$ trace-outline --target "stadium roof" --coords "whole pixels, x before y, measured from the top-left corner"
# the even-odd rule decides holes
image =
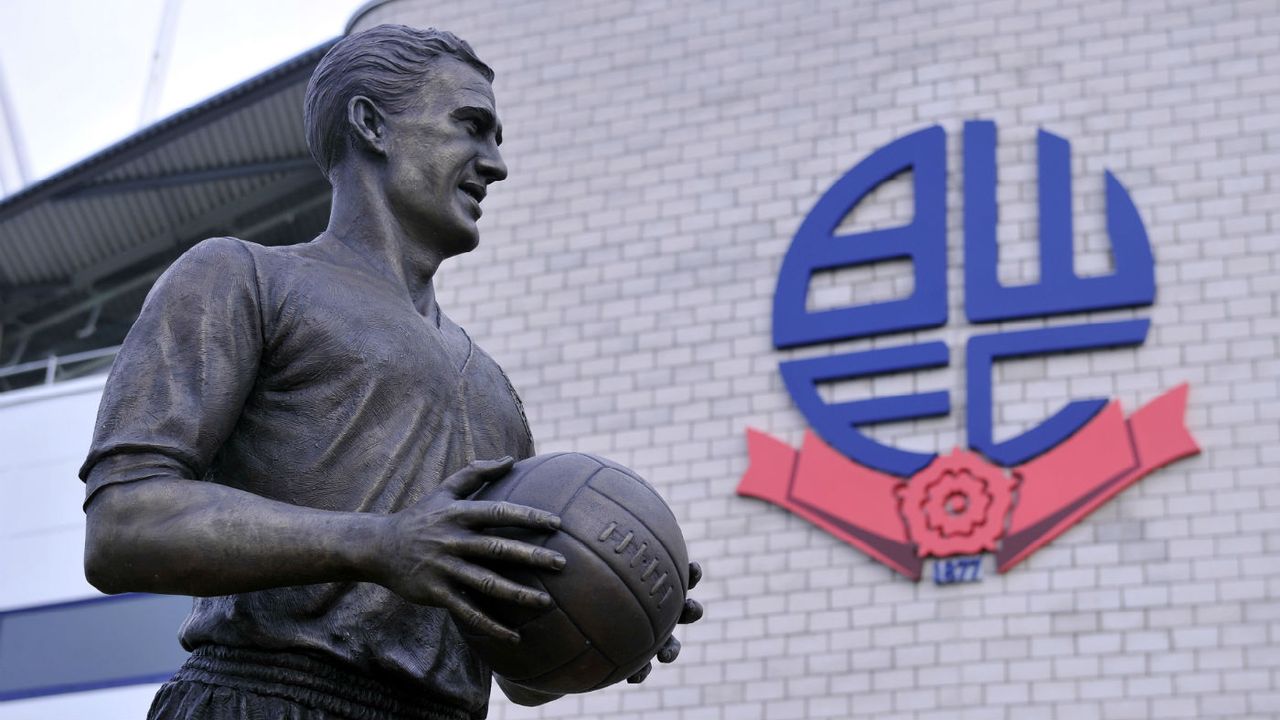
[[[206,236],[235,235],[266,244],[286,244],[309,239],[323,227],[328,214],[329,186],[307,153],[302,124],[302,100],[307,80],[332,40],[186,110],[150,126],[52,176],[0,200],[0,369],[42,357],[119,344],[153,281],[174,258]]]

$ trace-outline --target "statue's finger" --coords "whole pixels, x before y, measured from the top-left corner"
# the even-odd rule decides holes
[[[690,562],[689,567],[689,583],[688,588],[692,589],[699,583],[703,576],[703,572],[700,563],[696,562]]]
[[[483,567],[459,561],[448,566],[454,579],[464,585],[486,596],[501,600],[532,607],[550,607],[554,602],[548,593],[517,583]]]
[[[548,570],[560,570],[566,565],[566,558],[561,554],[552,550],[517,540],[487,535],[470,538],[458,543],[456,547],[457,552],[470,556],[517,563]]]
[[[460,522],[472,527],[523,527],[536,530],[557,530],[560,526],[560,518],[552,512],[510,502],[476,501],[461,501],[455,504]]]
[[[473,630],[512,644],[520,642],[520,635],[515,631],[500,624],[472,605],[460,593],[450,593],[445,602],[446,608],[459,623]]]
[[[627,682],[633,684],[641,683],[645,680],[652,670],[652,663],[650,662],[634,674],[627,678]]]
[[[703,617],[704,609],[700,603],[692,599],[686,599],[680,618],[678,622],[682,624],[686,624],[695,622]]]
[[[441,489],[456,498],[465,498],[478,490],[487,482],[500,478],[509,472],[515,460],[509,456],[496,460],[480,460],[474,461],[461,470],[451,475],[442,482]]]
[[[663,663],[670,663],[677,659],[681,649],[681,644],[674,636],[670,636],[667,640],[657,654],[657,659]]]

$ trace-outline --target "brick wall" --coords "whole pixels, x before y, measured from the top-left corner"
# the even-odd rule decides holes
[[[493,718],[989,718],[1279,717],[1280,708],[1280,404],[1277,303],[1280,273],[1280,8],[1274,1],[904,2],[551,2],[394,0],[365,12],[357,27],[392,21],[448,28],[467,38],[494,69],[511,176],[486,199],[480,250],[445,266],[440,279],[442,304],[503,364],[524,396],[541,450],[571,448],[613,456],[654,480],[670,500],[709,576],[697,593],[709,617],[684,632],[681,661],[657,670],[642,687],[620,687],[530,710],[494,702]],[[1035,131],[1042,127],[1072,141],[1078,268],[1099,273],[1109,268],[1102,193],[1104,167],[1126,184],[1145,222],[1157,260],[1157,304],[1152,309],[1091,313],[1090,319],[1152,318],[1145,346],[1000,363],[995,376],[998,438],[1031,427],[1073,397],[1116,397],[1130,410],[1183,380],[1192,384],[1188,423],[1205,452],[1145,478],[1007,574],[962,587],[915,584],[781,509],[733,495],[747,462],[744,429],[753,425],[797,444],[806,425],[780,384],[777,362],[834,348],[779,353],[770,346],[771,300],[779,263],[800,221],[834,179],[889,140],[936,122],[948,130],[951,327],[914,334],[959,344],[970,332],[961,307],[960,127],[974,117],[999,123],[1001,280],[1022,283],[1036,278]],[[873,428],[874,437],[921,451],[964,444],[962,356],[946,369],[837,389],[851,395],[952,387],[955,413],[947,418]],[[904,292],[909,267],[892,263],[828,276],[815,284],[814,303],[834,305]],[[845,222],[851,228],[891,225],[911,218],[910,188],[901,180],[884,185]],[[870,340],[842,343],[838,350],[872,347]]]

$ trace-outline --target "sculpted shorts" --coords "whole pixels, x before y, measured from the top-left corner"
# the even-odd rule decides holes
[[[408,689],[389,686],[365,676],[352,674],[312,657],[293,653],[206,646],[197,649],[172,679],[161,687],[150,709],[147,720],[243,720],[249,718],[265,718],[285,720],[473,720],[472,716],[462,709],[436,704]]]

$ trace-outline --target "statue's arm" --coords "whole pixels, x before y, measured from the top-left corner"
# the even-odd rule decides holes
[[[467,597],[468,591],[531,606],[549,607],[553,600],[545,593],[513,582],[474,562],[501,560],[554,571],[564,566],[564,556],[542,547],[483,533],[488,527],[513,526],[553,532],[560,519],[549,512],[514,504],[465,500],[482,485],[507,473],[513,461],[509,458],[494,462],[477,461],[446,479],[437,491],[405,510],[389,515],[325,511],[289,505],[219,484],[158,477],[103,486],[88,501],[85,568],[88,580],[105,593],[133,591],[209,596],[320,582],[363,581],[379,583],[412,602],[446,608],[460,624],[514,643],[519,636],[480,611]]]
[[[105,486],[88,502],[85,556],[85,575],[94,586],[106,593],[134,591],[204,596],[230,594],[283,586],[335,581],[375,581],[384,573],[379,552],[387,516],[323,511],[289,505],[218,484],[181,479],[153,478]]]

